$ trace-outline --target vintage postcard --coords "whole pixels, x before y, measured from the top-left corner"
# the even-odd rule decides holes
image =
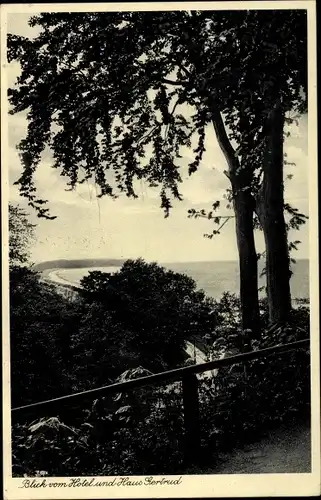
[[[320,495],[319,307],[316,70],[316,1],[216,2],[8,4],[1,7],[2,242],[3,379],[4,495],[7,500],[83,498],[161,498],[315,496]]]

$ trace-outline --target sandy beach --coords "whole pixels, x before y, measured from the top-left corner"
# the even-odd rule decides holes
[[[52,270],[50,271],[49,271],[46,277],[50,280],[56,283],[64,285],[76,286],[80,286],[80,281],[70,281],[64,278],[59,275],[57,270]]]

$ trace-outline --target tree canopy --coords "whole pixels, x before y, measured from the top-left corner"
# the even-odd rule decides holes
[[[40,34],[32,40],[10,34],[8,44],[8,59],[18,61],[23,69],[15,88],[8,91],[13,113],[28,111],[28,130],[26,138],[19,145],[23,169],[22,175],[17,181],[21,192],[42,217],[53,218],[44,200],[38,198],[33,178],[43,151],[48,145],[53,155],[53,166],[66,178],[71,189],[91,178],[99,189],[99,196],[116,196],[123,192],[130,197],[136,197],[135,187],[138,180],[144,179],[149,186],[158,188],[162,207],[168,216],[173,199],[181,199],[180,187],[183,177],[185,152],[193,152],[187,168],[190,175],[200,167],[205,149],[205,137],[208,126],[213,126],[218,142],[227,162],[226,174],[231,184],[227,197],[234,207],[240,268],[240,295],[242,306],[242,324],[245,329],[259,330],[259,314],[257,284],[257,257],[253,232],[255,224],[263,229],[266,244],[267,284],[271,322],[285,320],[291,308],[289,256],[284,211],[294,209],[284,204],[284,185],[283,180],[285,123],[294,121],[293,113],[305,112],[307,104],[307,18],[305,9],[285,10],[195,11],[74,13],[45,13],[32,18],[30,24],[41,28]],[[212,214],[220,207],[220,200],[216,200],[208,217],[221,225],[221,217]]]
[[[71,334],[77,327],[76,319],[78,312],[73,304],[68,301],[57,292],[53,284],[45,283],[41,278],[40,274],[33,269],[29,260],[29,250],[32,245],[35,226],[30,223],[29,216],[22,207],[9,203],[9,269],[10,343],[11,394],[13,407],[60,395],[71,390],[72,377],[67,367],[70,361],[71,349]]]
[[[41,282],[37,274],[27,267],[14,266],[10,271],[10,318],[11,390],[13,407],[34,402],[39,400],[62,395],[71,390],[71,376],[67,367],[70,360],[70,331],[75,327],[73,306],[56,292],[54,287]]]
[[[212,333],[217,325],[217,316],[214,312],[215,301],[205,296],[204,292],[197,290],[195,281],[187,276],[166,269],[155,263],[150,264],[140,259],[126,261],[119,272],[111,275],[97,271],[90,272],[81,282],[82,286],[81,295],[87,304],[91,304],[87,323],[90,330],[94,324],[108,336],[112,336],[115,349],[119,347],[119,335],[112,333],[115,324],[125,332],[122,336],[125,350],[138,358],[141,365],[149,369],[163,369],[174,366],[184,359],[184,352],[185,342],[194,335],[203,336],[207,333]],[[101,326],[108,316],[109,328]]]
[[[31,240],[34,234],[35,225],[31,224],[26,213],[23,209],[16,205],[9,203],[9,216],[8,220],[9,224],[9,258],[10,266],[20,265],[24,265],[28,263],[30,255],[29,250],[31,244]]]
[[[49,216],[42,200],[37,199],[33,178],[44,148],[49,145],[53,153],[55,167],[66,177],[71,188],[86,178],[93,178],[100,189],[100,194],[113,196],[122,192],[135,197],[135,180],[144,178],[151,186],[160,186],[161,205],[168,213],[171,198],[180,198],[179,187],[181,180],[180,160],[185,147],[192,147],[194,156],[188,167],[190,174],[198,168],[202,160],[206,126],[213,123],[223,152],[230,158],[247,159],[247,168],[258,173],[255,177],[258,181],[264,147],[264,130],[267,118],[277,99],[281,100],[285,111],[305,110],[307,93],[306,14],[304,10],[242,10],[238,11],[199,11],[74,13],[46,13],[32,18],[31,25],[41,26],[41,33],[33,40],[9,34],[7,59],[20,61],[22,71],[17,87],[8,91],[13,112],[28,111],[28,134],[19,146],[24,170],[18,182],[21,191],[38,210],[39,216]],[[222,116],[228,129],[227,135]],[[250,184],[255,181],[249,176]]]

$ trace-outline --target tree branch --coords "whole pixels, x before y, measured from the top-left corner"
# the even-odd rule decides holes
[[[186,76],[190,77],[192,76],[190,72],[181,64],[178,65],[180,69],[183,73],[185,73]]]
[[[170,118],[172,118],[177,107],[179,103],[179,99],[177,99],[170,114],[169,113]],[[165,133],[164,135],[164,139],[166,142],[168,134],[170,126],[170,121],[169,121],[166,127]]]
[[[235,218],[235,215],[211,215],[209,218],[209,213],[203,213],[195,211],[193,210],[195,209],[191,209],[187,212],[189,213],[189,218],[195,217],[196,218],[204,218],[209,220],[220,219],[220,220],[223,219],[228,220],[232,218]]]
[[[184,85],[188,82],[184,81],[182,82],[178,81],[174,81],[166,78],[163,78],[162,80],[162,84],[163,83],[171,85],[180,86],[186,86]]]
[[[207,91],[207,81],[204,79],[198,86],[198,92],[199,96],[206,104],[211,115],[211,121],[212,121],[219,145],[226,159],[229,169],[229,178],[235,174],[239,163],[236,153],[228,137],[222,117],[213,95]],[[197,74],[201,76],[202,71],[199,67],[199,49],[191,36],[191,42],[193,45],[192,50],[190,50],[190,54],[193,65]],[[191,73],[187,71],[189,78],[191,78]]]
[[[66,68],[72,71],[76,70],[76,75],[81,77],[81,75],[84,79],[86,83],[92,83],[88,76],[83,72],[83,70],[76,66],[72,66],[69,62],[69,65],[62,61],[59,61],[59,64]]]
[[[149,132],[143,136],[139,137],[136,143],[138,145],[143,141],[150,138],[153,133],[158,127],[159,129],[159,125],[155,125],[150,131],[149,129]]]
[[[231,217],[226,218],[217,230],[218,233],[224,226],[228,221],[229,220],[232,218],[233,218],[233,216],[229,216]]]
[[[229,220],[227,219],[235,218],[235,216],[233,215],[228,216],[224,216],[216,215],[210,218],[206,215],[201,214],[197,214],[196,217],[205,218],[209,220],[214,219],[224,219]]]
[[[172,55],[168,54],[167,56],[168,60],[172,61],[189,79],[192,76],[190,72],[184,67],[181,60],[179,61]]]
[[[208,100],[211,116],[212,121],[217,138],[220,147],[225,157],[229,167],[229,174],[234,174],[239,162],[234,149],[232,146],[227,134],[223,120],[220,112],[215,105],[212,104],[208,98]]]

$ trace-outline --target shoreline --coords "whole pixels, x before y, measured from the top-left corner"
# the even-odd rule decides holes
[[[80,286],[80,283],[78,282],[72,282],[62,277],[58,274],[57,270],[52,270],[47,274],[46,279],[47,279],[57,284],[73,286]]]
[[[48,280],[58,285],[63,285],[71,287],[80,287],[80,283],[81,277],[79,280],[75,280],[71,281],[70,279],[64,277],[59,274],[61,271],[68,270],[68,268],[55,268],[53,269],[47,269],[40,272],[40,273],[45,280]],[[293,307],[296,308],[302,306],[309,307],[310,301],[309,296],[305,297],[292,297]],[[103,269],[115,269],[115,273],[121,268],[114,266],[109,266]],[[217,300],[221,297],[215,297],[209,294],[204,290],[205,294]],[[100,270],[104,268],[97,267],[96,269]],[[89,269],[88,267],[88,271],[95,269],[96,268]],[[264,297],[264,293],[261,296],[262,299]],[[103,272],[108,272],[107,270]]]

